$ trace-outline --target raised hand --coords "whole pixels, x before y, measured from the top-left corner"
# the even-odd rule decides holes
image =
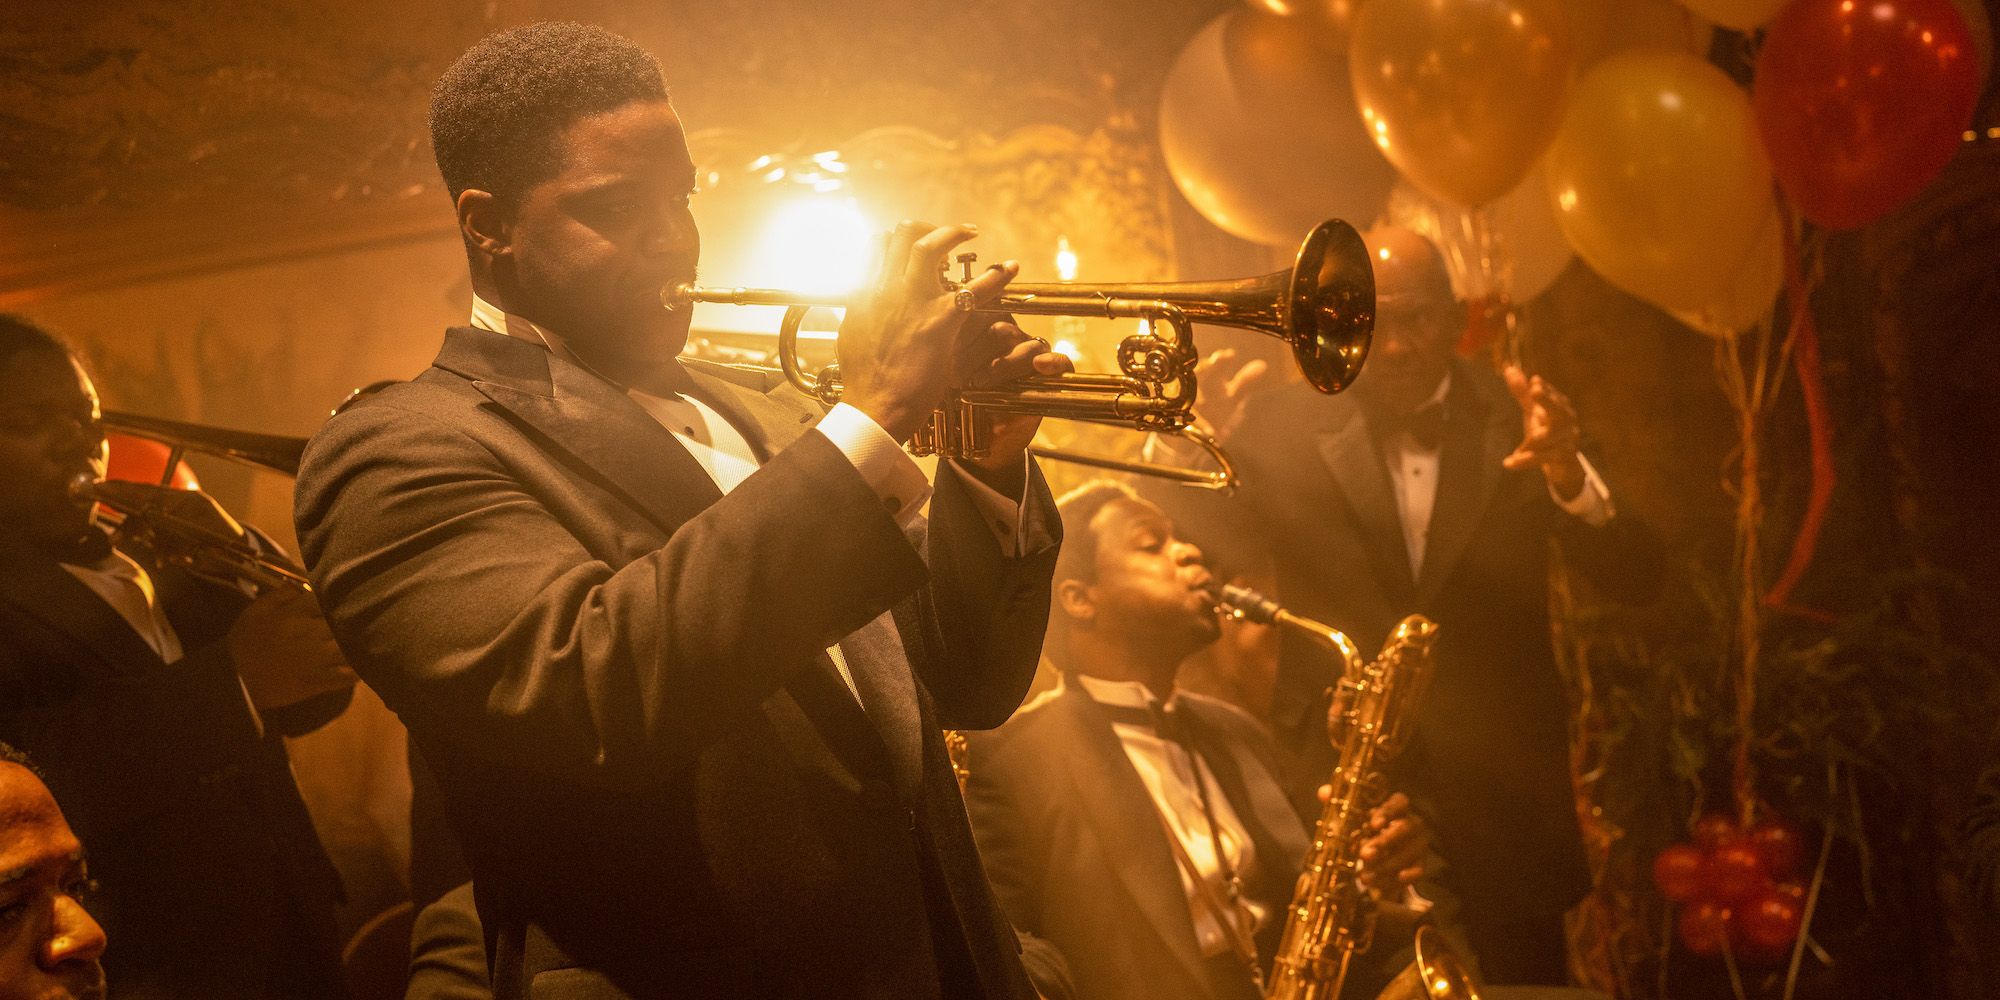
[[[1268,374],[1268,364],[1260,359],[1241,360],[1233,348],[1223,348],[1208,354],[1197,367],[1198,385],[1196,413],[1207,426],[1209,431],[1219,442],[1227,440],[1240,422],[1245,401],[1253,394],[1256,387]]]
[[[1517,365],[1509,365],[1501,371],[1506,384],[1523,416],[1523,439],[1502,461],[1503,467],[1511,471],[1539,465],[1557,495],[1565,500],[1575,497],[1583,488],[1585,475],[1578,453],[1580,427],[1576,411],[1567,397],[1539,376],[1527,376]]]

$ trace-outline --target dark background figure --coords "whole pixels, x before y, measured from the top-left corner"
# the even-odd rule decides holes
[[[1026,936],[1054,947],[1074,978],[1078,996],[1095,1000],[1250,1000],[1260,995],[1250,967],[1268,970],[1310,842],[1310,829],[1284,793],[1269,737],[1252,717],[1226,702],[1175,689],[1179,665],[1218,636],[1218,619],[1203,589],[1212,581],[1197,548],[1175,537],[1173,525],[1159,509],[1118,484],[1101,481],[1075,489],[1061,501],[1066,542],[1055,576],[1048,654],[1063,672],[1061,686],[1038,697],[997,731],[969,735],[967,802],[983,859],[1003,907]],[[1421,872],[1430,847],[1427,829],[1399,794],[1376,811],[1366,849],[1365,880],[1395,903]],[[1370,997],[1408,960],[1409,921],[1384,920],[1378,946],[1356,961],[1343,996]]]
[[[1224,435],[1245,485],[1232,499],[1149,485],[1148,492],[1229,571],[1274,566],[1281,602],[1344,631],[1365,651],[1375,650],[1404,615],[1421,612],[1441,625],[1435,681],[1418,715],[1417,738],[1399,770],[1401,780],[1435,822],[1445,879],[1462,900],[1468,934],[1490,982],[1559,985],[1567,980],[1563,915],[1589,888],[1568,766],[1568,703],[1551,650],[1547,588],[1551,539],[1582,574],[1617,600],[1648,601],[1663,574],[1663,554],[1647,530],[1614,512],[1609,491],[1579,453],[1575,409],[1551,384],[1512,369],[1503,377],[1452,352],[1466,317],[1435,248],[1406,229],[1379,229],[1368,234],[1379,294],[1375,345],[1353,389],[1330,399],[1300,384],[1261,389],[1250,378],[1209,379],[1232,390],[1204,400],[1204,415]],[[1288,788],[1302,803],[1331,770],[1323,694],[1336,674],[1329,656],[1298,637],[1285,636],[1268,722],[1288,759]]]
[[[116,997],[309,998],[345,996],[333,911],[340,889],[293,782],[281,736],[304,733],[340,714],[354,685],[309,594],[278,592],[257,599],[153,562],[148,552],[115,550],[87,504],[72,499],[65,487],[74,476],[103,474],[104,442],[94,385],[60,340],[18,319],[0,316],[0,503],[0,521],[10,526],[0,542],[0,737],[34,756],[78,834],[89,844],[101,892],[94,907],[118,946],[105,962]]]
[[[687,205],[697,175],[656,62],[638,47],[599,28],[546,23],[487,37],[443,75],[433,99],[432,139],[467,248],[473,295],[471,325],[450,329],[433,367],[334,416],[309,446],[298,483],[297,522],[304,552],[342,648],[405,724],[437,778],[444,814],[468,860],[499,997],[805,996],[1030,997],[1014,934],[991,903],[939,730],[996,726],[1018,705],[1036,665],[1058,532],[1047,490],[1024,451],[1034,422],[998,430],[994,456],[978,464],[941,463],[927,523],[914,513],[933,486],[899,446],[961,378],[1004,380],[1068,367],[1009,323],[961,313],[936,281],[941,261],[973,232],[905,223],[885,243],[875,289],[849,310],[840,335],[846,401],[826,412],[771,373],[680,361],[689,313],[661,308],[660,290],[693,277],[701,243]],[[975,300],[989,301],[1018,270],[1009,262],[967,283]]]
[[[100,960],[108,944],[104,932],[83,905],[92,888],[83,848],[29,759],[17,749],[0,742],[0,1000],[103,1000],[106,980]]]

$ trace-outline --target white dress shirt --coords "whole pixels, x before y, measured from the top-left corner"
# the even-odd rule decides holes
[[[1232,893],[1225,872],[1245,873],[1257,862],[1253,840],[1207,764],[1172,740],[1163,739],[1150,727],[1115,722],[1112,727],[1171,834],[1179,841],[1216,898],[1228,900]],[[1233,947],[1230,936],[1210,908],[1201,902],[1198,887],[1185,865],[1176,863],[1203,956],[1229,953]],[[1073,675],[1085,693],[1100,704],[1148,709],[1154,704],[1150,691],[1140,682],[1107,680],[1083,675]],[[1245,896],[1243,902],[1253,917],[1252,933],[1266,919],[1266,908]],[[1199,781],[1207,783],[1209,810],[1203,810]],[[1208,817],[1212,812],[1216,826],[1212,833]],[[1221,859],[1215,851],[1218,841],[1223,851]]]
[[[176,663],[184,657],[184,650],[177,635],[159,604],[154,582],[142,567],[123,553],[113,549],[106,558],[90,566],[61,563],[62,568],[94,592],[122,617],[145,642],[167,663]]]
[[[909,529],[923,517],[923,508],[933,492],[930,480],[921,468],[884,429],[860,410],[842,403],[833,407],[814,427],[845,455],[873,492],[882,498],[902,527]],[[626,393],[680,442],[725,496],[761,467],[755,452],[741,431],[704,400],[688,395],[663,396],[629,388]],[[956,466],[952,466],[995,534],[1005,555],[1015,558],[1019,553],[1021,502],[1005,497]],[[502,310],[474,294],[470,318],[471,326],[552,347],[542,329],[528,319]],[[826,649],[857,701],[860,697],[841,649],[836,645]]]
[[[1385,460],[1392,483],[1412,576],[1420,576],[1436,499],[1441,447],[1423,447],[1410,432],[1402,430],[1384,441]],[[1615,512],[1607,488],[1587,458],[1579,454],[1585,477],[1584,485],[1576,497],[1564,501],[1550,486],[1550,497],[1561,509],[1595,527],[1608,522]],[[1453,378],[1448,370],[1433,395],[1421,406],[1443,405]]]

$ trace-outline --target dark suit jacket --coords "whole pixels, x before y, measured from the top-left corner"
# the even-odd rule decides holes
[[[332,418],[307,449],[296,508],[302,546],[337,636],[356,668],[405,722],[438,779],[446,813],[472,868],[500,997],[1027,996],[1013,934],[992,906],[938,730],[997,726],[1022,699],[1037,660],[1059,527],[1040,475],[1030,477],[1028,556],[1008,561],[953,475],[940,475],[921,554],[844,456],[811,426],[819,411],[773,375],[691,363],[699,391],[763,453],[763,467],[724,498],[682,445],[621,392],[534,344],[457,327],[431,369]],[[840,640],[870,708],[865,715],[822,650]]]
[[[1556,507],[1538,470],[1504,472],[1499,462],[1521,438],[1521,413],[1491,370],[1460,361],[1454,364],[1435,505],[1421,575],[1412,578],[1388,470],[1364,408],[1352,395],[1326,397],[1304,387],[1279,389],[1253,400],[1229,446],[1243,483],[1231,499],[1169,488],[1148,490],[1185,532],[1223,563],[1261,552],[1275,563],[1280,598],[1289,608],[1340,627],[1371,656],[1402,616],[1418,611],[1440,623],[1435,677],[1398,776],[1432,817],[1448,885],[1462,899],[1467,929],[1485,964],[1507,982],[1515,923],[1539,920],[1546,929],[1589,888],[1568,767],[1568,699],[1551,652],[1547,601],[1550,539],[1558,540],[1571,562],[1610,596],[1629,601],[1649,600],[1662,574],[1662,556],[1654,538],[1627,516],[1594,530]],[[1302,803],[1332,770],[1323,696],[1338,668],[1318,647],[1286,634],[1270,723],[1289,764],[1288,787]]]
[[[83,845],[101,890],[91,907],[111,941],[104,959],[113,998],[242,998],[345,997],[333,911],[341,890],[292,779],[281,736],[305,733],[338,715],[349,699],[346,691],[266,714],[261,737],[222,637],[246,603],[242,595],[167,569],[146,565],[186,655],[167,665],[113,608],[47,556],[0,544],[0,738],[31,755]]]
[[[1079,1000],[1247,1000],[1257,995],[1247,974],[1229,961],[1203,959],[1176,861],[1153,802],[1104,711],[1081,689],[1067,686],[1044,694],[995,732],[969,735],[968,804],[981,853],[1002,906],[1022,932],[1052,944],[1071,972]],[[1249,828],[1259,853],[1255,870],[1245,873],[1245,894],[1264,904],[1270,914],[1261,941],[1267,962],[1308,845],[1307,829],[1278,786],[1266,738],[1246,714],[1219,701],[1183,692],[1178,698],[1222,791]]]

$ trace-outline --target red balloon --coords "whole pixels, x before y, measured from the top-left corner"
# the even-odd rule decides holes
[[[1802,924],[1802,909],[1799,904],[1779,893],[1772,891],[1734,910],[1731,922],[1735,935],[1733,939],[1745,956],[1753,959],[1772,960],[1784,956],[1799,936]]]
[[[1949,0],[1795,0],[1771,23],[1757,61],[1752,102],[1777,181],[1807,219],[1829,229],[1855,229],[1880,217],[1912,197],[1940,173],[1957,150],[1974,111],[1978,88],[1977,50],[1966,22]]]
[[[1703,854],[1690,844],[1674,844],[1662,850],[1654,861],[1652,871],[1654,881],[1664,897],[1675,902],[1686,902],[1694,898],[1704,887],[1703,870]]]
[[[1748,830],[1744,839],[1759,856],[1766,871],[1773,878],[1784,879],[1797,873],[1804,854],[1803,835],[1797,827],[1787,822],[1774,820],[1759,823]]]
[[[1740,831],[1735,821],[1725,814],[1712,813],[1703,816],[1693,826],[1691,835],[1694,843],[1704,851],[1712,851],[1726,843],[1734,842],[1740,835]]]
[[[1746,843],[1737,842],[1725,844],[1710,852],[1703,861],[1702,876],[1704,898],[1727,904],[1741,902],[1768,890],[1771,881],[1758,854]]]
[[[1720,952],[1730,936],[1731,911],[1715,902],[1703,901],[1681,907],[1677,922],[1678,934],[1683,946],[1697,956],[1713,956]]]

